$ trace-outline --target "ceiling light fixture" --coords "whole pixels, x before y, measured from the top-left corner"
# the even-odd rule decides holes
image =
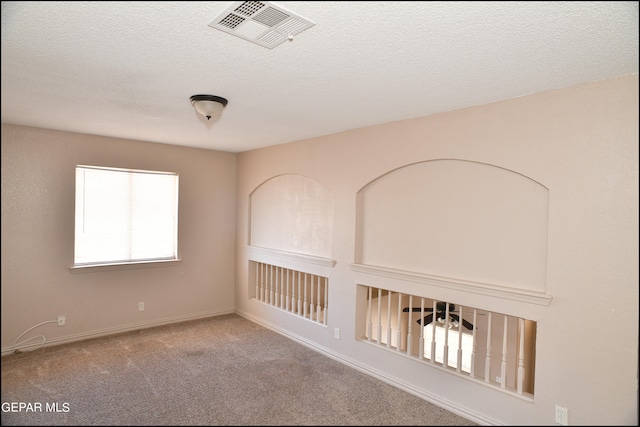
[[[193,106],[198,113],[201,114],[209,119],[222,113],[223,109],[225,108],[228,103],[227,99],[218,96],[210,95],[194,95],[190,98]]]

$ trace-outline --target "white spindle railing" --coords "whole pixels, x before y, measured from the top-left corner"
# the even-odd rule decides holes
[[[518,326],[519,330],[518,339],[518,360],[517,383],[517,393],[522,395],[523,391],[524,375],[525,371],[524,364],[524,352],[525,332],[524,327],[525,323],[523,319],[518,319]]]
[[[526,353],[531,355],[536,351],[533,337],[527,340],[525,327],[527,320],[502,314],[503,322],[494,322],[496,313],[419,296],[401,293],[377,287],[366,287],[366,315],[364,327],[366,342],[392,350],[395,326],[395,350],[418,360],[519,395],[533,394],[533,384],[524,385],[525,375],[528,371]],[[425,323],[425,317],[431,317],[432,321]],[[513,333],[513,325],[517,325],[517,333]]]
[[[303,307],[302,305],[303,310],[302,315],[306,318],[308,314],[308,301],[307,297],[308,291],[307,292],[308,286],[308,275],[309,274],[305,273],[303,275],[304,279],[303,290]]]
[[[421,302],[420,317],[420,322],[421,328],[420,326],[419,344],[418,348],[419,352],[418,356],[421,361],[424,357],[424,328],[425,330],[424,323],[424,307],[424,298],[420,298]]]
[[[431,362],[435,364],[436,359],[435,355],[436,355],[437,342],[436,341],[436,323],[437,301],[433,300],[432,312],[432,316],[433,316],[431,324],[430,325],[432,330],[431,353],[430,351],[431,357]]]
[[[413,322],[412,317],[411,315],[408,316],[407,335],[407,340],[406,353],[410,355],[411,354],[412,346],[412,342],[413,338],[412,333],[412,326]],[[409,303],[410,313],[413,305],[413,296],[409,294]]]
[[[325,296],[324,301],[323,320],[323,324],[327,325],[328,301],[329,303],[328,283],[328,278],[324,277],[324,288]]]
[[[449,327],[450,305],[449,303],[445,303],[445,310],[446,316],[445,314],[444,331],[444,343],[443,358],[443,362],[442,362],[444,366],[448,366],[448,354],[449,348],[448,341]]]
[[[462,363],[463,359],[462,358],[463,354],[462,345],[462,339],[464,334],[462,332],[464,325],[463,319],[462,315],[464,310],[462,306],[459,306],[460,315],[458,321],[458,346],[457,355],[456,362],[457,360],[456,367],[456,371],[459,372],[462,370]]]
[[[255,299],[269,305],[320,324],[327,325],[328,297],[328,278],[313,274],[260,262],[254,262],[255,266],[250,269],[254,274],[255,286]]]
[[[287,272],[285,282],[285,297],[284,295],[285,300],[284,307],[285,311],[290,311],[290,272],[287,268]]]
[[[302,305],[303,303],[301,295],[302,279],[302,273],[298,271],[298,283],[297,304],[297,310],[296,312],[299,316],[302,312]]]
[[[369,287],[368,290],[369,295],[368,300],[368,309],[367,320],[368,318],[367,327],[367,337],[370,342],[372,339],[372,300],[373,302],[372,293],[373,292],[372,287]]]
[[[477,311],[474,307],[473,312],[473,322],[474,328],[473,326],[472,345],[472,352],[470,364],[470,376],[475,378],[475,363],[477,352],[477,337],[476,333],[478,328],[477,327]]]
[[[508,331],[508,321],[507,316],[504,316],[503,335],[502,357],[500,382],[503,389],[506,387],[507,377],[507,361],[508,355],[507,351]]]
[[[274,306],[279,307],[279,276],[280,268],[276,266],[275,265],[274,272],[275,277],[274,284],[274,289],[275,287],[274,294],[274,299],[272,303]]]
[[[319,323],[323,322],[322,321],[320,315],[321,317],[321,312],[322,308],[321,303],[321,288],[320,277],[317,277],[317,291],[316,312],[316,321]]]
[[[273,285],[273,266],[269,265],[268,267],[269,271],[269,277],[268,275],[269,285],[269,291],[270,289],[269,296],[269,304],[273,305],[274,292]]]
[[[314,319],[314,314],[315,306],[314,302],[315,288],[315,283],[314,278],[316,277],[312,275],[310,278],[310,288],[309,295],[310,293],[309,310],[309,319]]]
[[[387,316],[387,340],[386,338],[387,344],[387,348],[391,347],[392,338],[391,340],[392,335],[391,318],[391,316]],[[388,292],[387,301],[387,312],[390,313],[391,311],[391,302],[393,293],[390,291]]]
[[[397,345],[396,349],[397,351],[401,351],[402,343],[401,320],[402,314],[402,304],[403,294],[399,292],[398,297],[398,308],[397,313],[398,311],[397,326]]]
[[[378,288],[377,292],[378,298],[377,296],[378,304],[378,309],[377,330],[377,343],[380,344],[382,339],[381,336],[381,329],[382,331],[381,324],[381,317],[382,313],[381,308],[381,299],[382,301],[381,294],[381,290],[382,289]]]

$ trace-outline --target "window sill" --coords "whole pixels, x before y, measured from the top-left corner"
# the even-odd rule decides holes
[[[181,263],[182,259],[177,259],[175,260],[142,261],[139,262],[102,264],[85,265],[71,266],[70,269],[71,273],[83,273],[107,271],[135,269],[155,267],[162,267],[169,266],[176,263]]]

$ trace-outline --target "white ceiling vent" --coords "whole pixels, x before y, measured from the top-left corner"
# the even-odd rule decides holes
[[[301,32],[315,25],[315,23],[291,12],[283,7],[267,1],[239,1],[234,3],[208,25],[209,26],[253,42],[270,49],[292,38]]]

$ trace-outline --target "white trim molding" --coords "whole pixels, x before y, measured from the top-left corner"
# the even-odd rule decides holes
[[[304,272],[321,276],[328,277],[331,271],[337,262],[331,259],[307,254],[297,253],[267,248],[252,246],[247,246],[247,260],[261,262],[277,266],[298,270]]]
[[[46,347],[107,336],[121,333],[135,331],[154,327],[217,316],[235,313],[234,309],[222,309],[215,310],[148,321],[129,324],[81,333],[50,339],[43,338],[42,342],[36,342],[26,345],[15,344],[1,349],[1,355],[4,356],[16,352],[26,352],[35,350],[41,347]]]
[[[418,295],[422,292],[416,292],[414,287],[410,286],[411,283],[419,284],[422,289],[426,287],[462,292],[502,299],[543,306],[549,306],[553,298],[550,294],[492,284],[439,276],[378,266],[353,263],[349,265],[355,276],[356,283],[371,286],[380,286],[384,288]],[[393,281],[393,285],[388,284]]]

